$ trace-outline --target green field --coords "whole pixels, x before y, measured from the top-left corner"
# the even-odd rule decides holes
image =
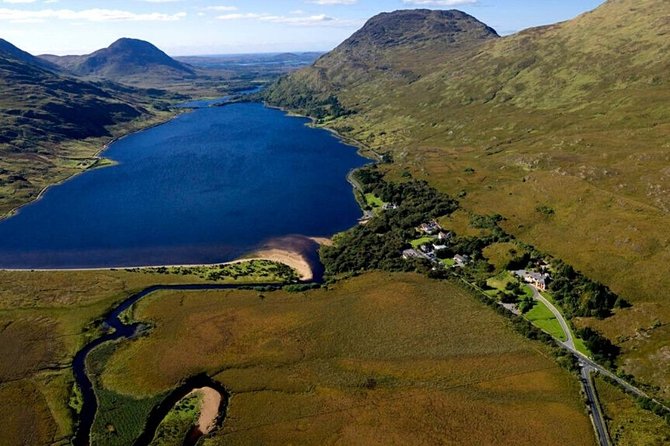
[[[395,41],[382,38],[373,29],[321,59],[317,67],[303,70],[267,90],[267,100],[289,107],[326,114],[326,125],[393,158],[396,163],[384,167],[398,180],[408,173],[459,199],[463,211],[453,223],[455,228],[466,226],[469,213],[484,215],[501,214],[503,228],[517,239],[565,261],[590,278],[604,284],[633,304],[632,308],[618,310],[610,320],[585,319],[573,322],[596,328],[623,349],[620,360],[623,371],[634,374],[640,381],[659,388],[662,397],[670,398],[670,356],[665,353],[670,321],[670,298],[659,290],[670,288],[670,253],[666,228],[670,227],[670,183],[667,175],[670,84],[664,55],[669,49],[670,22],[658,19],[667,15],[666,0],[622,0],[605,2],[595,11],[563,23],[532,29],[498,39],[480,39],[471,20],[461,23],[463,32],[447,42],[432,34],[417,43],[409,38],[416,31],[398,19],[387,27],[405,35]],[[489,252],[497,269],[507,258],[505,251]],[[338,105],[329,111],[318,105],[323,98]],[[439,222],[450,230],[449,221]]]
[[[416,249],[420,247],[422,245],[433,242],[435,239],[435,237],[427,236],[426,237],[422,237],[418,239],[412,240],[410,243],[412,247]]]
[[[372,207],[375,208],[380,208],[385,204],[382,200],[372,193],[366,193],[364,196],[367,204]]]
[[[550,310],[542,302],[536,301],[534,307],[524,315],[532,323],[552,336],[562,341],[566,341],[566,337],[558,321]]]

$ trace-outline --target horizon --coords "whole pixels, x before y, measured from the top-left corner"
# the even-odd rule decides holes
[[[120,38],[126,37],[149,41],[173,57],[285,53],[328,52],[361,27],[370,18],[380,13],[403,9],[457,9],[473,16],[494,29],[502,36],[513,34],[527,28],[561,22],[593,9],[601,4],[604,0],[547,0],[541,5],[529,0],[282,0],[271,2],[267,0],[230,1],[197,0],[117,0],[111,10],[100,0],[0,0],[0,22],[4,28],[2,37],[20,48],[33,54],[74,55],[88,54],[109,45]]]

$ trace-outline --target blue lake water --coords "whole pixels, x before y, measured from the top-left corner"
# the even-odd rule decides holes
[[[47,191],[43,198],[21,209],[17,215],[0,223],[0,268],[64,268],[213,263],[229,260],[288,235],[329,236],[352,226],[361,214],[346,178],[349,171],[369,162],[357,154],[356,149],[344,144],[327,131],[306,127],[307,119],[286,116],[283,112],[252,103],[198,109],[182,115],[168,123],[124,138],[111,145],[103,155],[118,162],[116,166],[91,170]]]

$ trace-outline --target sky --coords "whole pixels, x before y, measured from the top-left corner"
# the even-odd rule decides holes
[[[474,16],[505,35],[530,27],[548,24],[569,19],[598,6],[604,0],[0,0],[0,36],[32,54],[85,54],[107,46],[118,38],[129,37],[148,40],[173,56],[216,54],[300,51],[326,51],[332,49],[364,24],[366,20],[380,12],[414,8],[459,9]]]

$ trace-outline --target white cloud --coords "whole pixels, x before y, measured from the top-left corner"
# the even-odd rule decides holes
[[[26,4],[33,3],[37,0],[2,0],[2,3],[17,4]]]
[[[470,5],[475,4],[479,2],[479,0],[403,0],[403,3],[412,5],[429,6],[449,6]]]
[[[232,20],[249,19],[253,19],[261,17],[259,14],[253,13],[234,13],[230,14],[226,14],[218,16],[217,15],[217,19],[224,20]]]
[[[253,13],[233,13],[216,16],[220,20],[255,20],[267,23],[282,24],[294,26],[340,26],[347,27],[360,25],[351,21],[337,19],[324,14],[305,16],[307,15],[292,15],[288,16]]]
[[[187,16],[186,12],[180,12],[175,14],[153,13],[136,13],[128,11],[105,9],[91,9],[75,11],[76,10],[61,9],[25,10],[0,8],[0,21],[21,22],[36,22],[50,20],[86,21],[95,22],[120,21],[177,21]]]
[[[321,15],[303,16],[294,17],[278,16],[264,16],[260,18],[261,21],[293,25],[299,25],[301,26],[328,23],[337,21],[333,18],[321,13]]]
[[[322,5],[347,5],[356,4],[358,0],[307,0],[307,3],[310,3]]]
[[[226,12],[227,11],[237,11],[238,7],[234,6],[222,5],[217,5],[213,6],[209,6],[201,9],[212,11]]]

